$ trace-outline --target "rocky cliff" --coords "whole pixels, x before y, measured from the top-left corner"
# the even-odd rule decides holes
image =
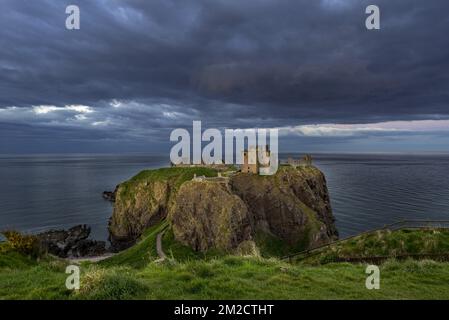
[[[335,227],[325,177],[318,169],[312,166],[297,167],[282,166],[274,176],[262,176],[239,173],[226,178],[192,180],[193,174],[215,177],[217,172],[209,168],[173,168],[145,171],[118,187],[113,215],[109,226],[112,244],[119,249],[131,245],[146,228],[159,222],[164,218],[168,219],[176,240],[198,251],[217,249],[227,252],[251,252],[267,245],[266,241],[274,241],[293,250],[299,250],[325,243],[337,238],[338,234]]]
[[[176,196],[175,202],[169,213],[168,218],[171,223],[175,239],[197,251],[206,251],[214,248],[228,251],[238,247],[241,243],[252,239],[251,230],[252,232],[250,214],[247,204],[237,195],[233,193],[227,182],[203,181],[190,181],[183,184]]]
[[[159,222],[166,217],[180,186],[185,182],[191,180],[194,174],[208,176],[217,176],[216,171],[208,168],[163,168],[156,170],[151,170],[143,171],[134,177],[118,186],[115,192],[115,196],[114,211],[109,223],[110,239],[113,249],[120,250],[131,246],[142,233],[149,227]]]
[[[37,234],[36,236],[40,243],[41,248],[46,252],[63,258],[72,257],[98,256],[106,253],[106,243],[103,241],[99,241],[88,239],[91,231],[90,227],[86,225],[78,225],[66,230],[51,230]]]

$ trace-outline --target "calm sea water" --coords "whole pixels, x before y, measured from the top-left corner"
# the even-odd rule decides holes
[[[142,169],[166,166],[169,162],[168,157],[143,155],[56,155],[0,156],[0,229],[12,228],[28,232],[38,232],[52,228],[67,228],[77,224],[86,223],[92,227],[92,237],[103,240],[107,238],[107,223],[112,211],[112,205],[102,199],[102,191],[113,190],[115,185],[131,177]],[[449,156],[417,155],[413,156],[393,155],[315,155],[314,162],[326,175],[334,213],[337,219],[337,227],[343,237],[403,219],[449,219]]]

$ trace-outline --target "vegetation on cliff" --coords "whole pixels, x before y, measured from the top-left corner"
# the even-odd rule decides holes
[[[211,168],[201,167],[178,167],[144,171],[118,187],[113,215],[109,227],[113,243],[123,247],[129,246],[142,234],[145,229],[158,223],[164,219],[168,220],[174,239],[183,245],[191,247],[194,251],[203,252],[215,250],[231,253],[255,253],[260,250],[265,255],[274,251],[264,250],[272,245],[266,241],[274,240],[281,249],[279,254],[303,249],[328,242],[338,237],[334,222],[325,177],[318,169],[312,166],[294,168],[289,166],[280,168],[274,176],[262,176],[238,173],[224,178],[191,180],[195,176],[216,177],[218,172]]]
[[[447,299],[449,295],[449,263],[430,260],[401,260],[405,255],[434,254],[446,254],[449,250],[449,230],[385,230],[366,234],[325,247],[305,259],[280,260],[279,256],[332,240],[337,237],[324,175],[314,167],[292,168],[283,166],[274,177],[236,174],[225,180],[192,181],[193,175],[215,177],[217,172],[208,168],[174,168],[144,171],[118,187],[116,205],[110,226],[114,239],[137,242],[125,250],[99,263],[81,262],[81,289],[76,291],[65,289],[66,266],[75,262],[57,258],[42,252],[35,254],[28,238],[15,233],[6,243],[0,243],[0,299]],[[367,290],[365,286],[366,275],[366,263],[336,262],[349,257],[364,257],[384,256],[391,257],[380,264],[381,284],[380,290]],[[160,261],[156,248],[156,237],[163,232],[162,245],[168,259]],[[229,248],[233,248],[233,255],[229,255]]]
[[[150,261],[154,261],[157,257],[156,246],[155,248],[156,238],[157,234],[161,232],[167,227],[168,223],[164,221],[146,230],[141,237],[141,239],[133,246],[123,251],[108,259],[99,262],[99,265],[107,267],[120,265],[123,266],[128,266],[136,268],[140,268],[146,266]]]
[[[217,175],[216,170],[210,168],[200,167],[176,167],[172,168],[163,168],[155,170],[146,170],[141,172],[129,180],[119,185],[116,192],[115,199],[114,210],[109,227],[112,243],[117,249],[121,249],[131,246],[146,229],[158,223],[166,217],[168,209],[172,204],[173,198],[181,185],[185,182],[192,179],[194,175],[211,177]]]

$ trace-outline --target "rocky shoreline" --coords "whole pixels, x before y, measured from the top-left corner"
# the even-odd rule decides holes
[[[115,202],[116,198],[116,194],[119,186],[116,186],[115,190],[113,191],[104,191],[102,194],[103,199],[104,199],[113,203]]]
[[[123,248],[111,247],[107,248],[107,242],[89,239],[91,232],[91,227],[85,224],[80,224],[67,229],[60,229],[56,230],[54,229],[39,233],[35,235],[39,241],[40,245],[44,251],[61,258],[80,259],[84,258],[97,257],[120,251]],[[102,194],[103,199],[114,203],[118,185],[114,191],[104,191]]]
[[[297,167],[289,166],[282,166],[276,175],[265,177],[248,174],[236,174],[224,179],[188,179],[204,171],[213,176],[217,172],[209,168],[164,168],[143,173],[149,178],[131,180],[117,186],[114,191],[104,191],[102,195],[103,199],[112,202],[114,209],[108,225],[110,247],[106,249],[106,242],[88,239],[91,229],[86,225],[78,225],[66,230],[51,230],[37,235],[44,249],[51,254],[64,258],[84,258],[119,252],[132,246],[145,229],[154,225],[165,219],[169,220],[176,240],[196,251],[206,252],[211,249],[217,249],[227,252],[256,252],[258,245],[264,245],[263,241],[281,241],[285,247],[306,249],[328,243],[338,238],[324,174],[311,165]]]
[[[37,234],[36,236],[39,240],[42,247],[45,251],[53,255],[63,258],[71,258],[90,257],[102,255],[109,252],[106,248],[106,242],[89,239],[88,238],[91,232],[91,228],[86,225],[78,225],[66,230],[51,230]]]

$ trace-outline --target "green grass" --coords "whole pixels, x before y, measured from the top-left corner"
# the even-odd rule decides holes
[[[50,263],[44,263],[37,266],[18,269],[10,269],[0,268],[0,299],[69,299],[71,293],[65,286],[66,275],[64,272],[65,269],[53,270]]]
[[[17,252],[12,251],[6,248],[1,248],[0,251],[0,268],[14,268],[19,267],[23,268],[24,267],[37,265],[37,261],[29,257],[27,257]],[[2,247],[7,247],[3,245]]]
[[[369,290],[365,288],[366,272],[366,264],[330,263],[323,265],[314,265],[303,263],[289,263],[275,258],[199,255],[176,243],[168,228],[163,241],[165,253],[174,257],[163,262],[156,262],[155,236],[166,227],[166,221],[146,231],[135,246],[109,259],[96,264],[81,264],[81,289],[75,292],[65,289],[65,267],[70,262],[45,256],[38,262],[30,258],[3,248],[0,252],[0,299],[449,299],[449,263],[437,262],[428,260],[418,261],[408,260],[402,261],[390,260],[380,265],[380,290]],[[447,250],[447,233],[420,230],[396,232],[383,235],[376,234],[361,237],[342,245],[347,252],[379,253],[397,246],[415,252],[421,252],[425,249]],[[404,240],[411,241],[409,245],[400,245]]]
[[[150,180],[166,180],[171,178],[175,178],[181,181],[191,180],[194,174],[200,175],[211,176],[209,177],[217,176],[217,171],[211,168],[205,167],[170,167],[168,168],[162,168],[150,170],[146,170],[142,171],[138,174],[130,179],[131,182],[136,182]]]
[[[123,184],[132,183],[145,181],[174,180],[175,184],[178,188],[183,182],[193,179],[195,173],[198,177],[199,176],[203,175],[207,177],[216,177],[218,172],[214,169],[205,167],[171,167],[167,168],[162,168],[151,170],[146,170],[142,171],[138,174]]]
[[[105,260],[99,262],[99,265],[104,267],[115,266],[129,266],[135,268],[141,268],[145,266],[150,262],[158,258],[156,248],[156,238],[158,233],[168,226],[168,221],[162,221],[162,222],[146,230],[146,232],[142,235],[140,240],[133,246],[123,251],[112,257]]]
[[[157,265],[146,268],[140,272],[139,279],[150,289],[145,298],[154,299],[310,299],[381,299],[385,298],[402,299],[432,299],[436,298],[445,299],[449,298],[449,288],[446,284],[449,279],[449,271],[448,264],[429,262],[391,262],[384,264],[381,268],[381,290],[366,290],[365,285],[365,265],[341,264],[334,264],[318,267],[292,265],[272,259],[232,257],[227,257],[216,260],[202,261],[190,261],[185,263],[170,265]]]
[[[133,199],[135,195],[135,188],[142,183],[152,183],[158,181],[168,181],[174,190],[177,190],[185,182],[191,180],[196,173],[197,176],[216,177],[218,173],[215,169],[204,167],[170,167],[168,168],[162,168],[150,170],[145,170],[128,180],[120,184],[120,194],[121,200],[126,199]]]
[[[61,260],[49,257],[40,258],[40,261],[11,250],[4,244],[0,244],[0,299],[55,299],[68,298],[70,293],[64,287],[66,275],[64,273],[64,264]]]
[[[335,244],[318,251],[316,255],[310,257],[304,260],[305,262],[316,263],[332,262],[339,258],[353,257],[357,258],[387,256],[391,257],[407,255],[418,255],[427,254],[431,255],[438,254],[449,254],[449,230],[404,230],[394,231],[384,230],[363,235],[344,241]]]
[[[84,269],[80,280],[80,290],[73,293],[70,298],[75,299],[104,300],[118,300],[141,299],[145,298],[150,288],[146,286],[146,284],[138,279],[136,270],[128,267],[98,268],[100,267],[92,265]]]
[[[294,265],[273,259],[228,256],[222,258],[205,260],[201,259],[182,262],[168,261],[164,263],[151,262],[143,268],[136,269],[122,266],[110,266],[82,265],[81,290],[76,292],[66,290],[64,269],[46,262],[41,263],[37,266],[22,267],[14,269],[0,268],[0,299],[7,299],[449,299],[449,264],[429,261],[389,261],[381,266],[381,290],[366,290],[365,285],[365,264],[334,263],[323,266]]]

